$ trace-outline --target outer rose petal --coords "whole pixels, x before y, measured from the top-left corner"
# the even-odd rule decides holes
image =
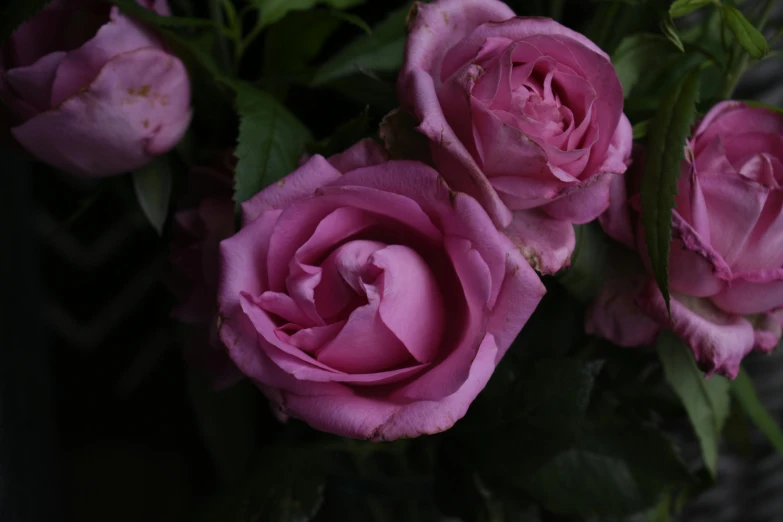
[[[441,70],[442,61],[446,52],[481,24],[492,21],[499,22],[515,17],[514,12],[505,4],[497,0],[441,0],[436,3],[428,4],[417,2],[410,11],[408,25],[409,34],[406,43],[405,62],[400,78],[400,84],[404,83],[404,78],[415,69],[420,69],[429,73],[437,81],[436,88],[440,86]],[[400,89],[401,100],[408,101],[404,96],[406,90]]]
[[[783,331],[783,310],[763,315],[754,321],[755,345],[756,349],[763,352],[768,353],[774,349],[779,345]]]
[[[263,364],[256,365],[263,377],[249,374],[276,399],[283,412],[302,419],[314,428],[344,436],[379,441],[437,433],[448,429],[467,412],[469,406],[488,381],[495,368],[498,350],[493,336],[488,333],[480,345],[467,377],[461,387],[451,395],[432,401],[423,400],[406,403],[397,403],[359,394],[349,387],[331,383],[316,383],[293,380],[271,369],[265,372]],[[270,386],[277,389],[269,390]]]
[[[389,159],[387,152],[383,147],[370,138],[365,138],[341,153],[336,154],[328,158],[329,163],[341,173],[346,173],[359,168],[377,165],[386,161]]]
[[[17,111],[21,117],[31,117],[50,108],[51,88],[56,72],[66,55],[66,52],[54,52],[43,57],[30,66],[14,68],[7,72],[5,79],[16,94],[23,94],[25,103],[36,109],[34,113],[26,114],[26,110]],[[10,96],[9,101],[13,104],[13,99],[17,96]]]
[[[69,98],[57,109],[40,114],[11,131],[17,140],[37,158],[67,171],[92,176],[103,176],[131,171],[145,164],[154,156],[165,152],[175,145],[186,131],[190,118],[190,90],[187,73],[183,64],[175,57],[155,49],[143,49],[120,55],[109,61],[88,89]]]
[[[319,155],[314,155],[296,170],[276,183],[269,186],[242,204],[242,211],[243,227],[251,222],[263,212],[273,209],[282,209],[297,200],[313,194],[315,190],[330,182],[339,178],[341,173],[332,166],[326,159]]]
[[[742,316],[727,314],[716,308],[708,300],[684,296],[672,295],[671,304],[671,322],[670,322],[663,297],[654,282],[650,280],[645,287],[637,302],[642,309],[662,325],[669,328],[691,348],[698,364],[708,374],[717,373],[732,379],[736,377],[741,360],[751,351],[755,343],[755,337],[752,325]]]
[[[148,31],[129,18],[119,14],[119,8],[115,6],[111,10],[110,21],[100,28],[95,36],[78,49],[68,52],[58,69],[51,90],[50,107],[55,107],[91,83],[98,75],[103,67],[116,56],[125,53],[148,47],[162,50],[162,44],[159,38]]]
[[[760,271],[752,273],[740,274],[735,274],[728,286],[718,294],[710,299],[722,309],[730,313],[745,314],[758,314],[783,307],[783,268],[774,270]]]
[[[534,269],[544,274],[553,274],[570,265],[571,256],[575,247],[575,235],[573,225],[567,222],[553,219],[538,210],[530,210],[526,211],[518,210],[513,213],[514,217],[512,223],[503,231]]]

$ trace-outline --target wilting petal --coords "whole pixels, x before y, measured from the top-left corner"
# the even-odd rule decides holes
[[[552,219],[542,212],[535,210],[523,211],[514,211],[514,218],[511,224],[504,232],[534,269],[544,274],[553,274],[570,264],[571,256],[575,246],[575,235],[573,225],[569,222]]]

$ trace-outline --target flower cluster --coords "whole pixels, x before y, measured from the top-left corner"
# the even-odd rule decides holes
[[[778,345],[783,327],[783,115],[729,100],[713,106],[695,126],[686,143],[672,219],[669,267],[670,307],[654,279],[641,218],[640,180],[645,171],[645,149],[634,144],[620,81],[608,54],[586,37],[548,18],[519,17],[500,0],[438,0],[414,5],[409,14],[403,65],[396,82],[400,109],[414,120],[418,139],[426,141],[429,158],[391,158],[383,145],[367,137],[335,155],[307,155],[294,170],[241,203],[241,220],[232,198],[233,159],[226,152],[190,172],[187,196],[174,217],[169,282],[180,300],[174,316],[196,326],[187,353],[222,385],[243,374],[261,389],[281,417],[297,417],[317,429],[355,438],[387,440],[445,431],[464,415],[543,298],[546,290],[541,278],[569,268],[575,247],[575,226],[598,219],[606,234],[632,251],[605,279],[585,318],[587,331],[624,346],[652,346],[661,331],[670,330],[691,349],[701,370],[734,378],[744,357],[753,349],[768,351]],[[56,0],[11,35],[0,56],[0,94],[10,110],[9,128],[17,143],[40,160],[77,175],[106,176],[135,170],[178,144],[191,120],[189,75],[156,32],[103,1]],[[165,0],[137,2],[162,16],[170,14]],[[79,16],[79,23],[63,24],[58,20]]]

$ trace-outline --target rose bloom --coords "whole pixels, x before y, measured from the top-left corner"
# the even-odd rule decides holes
[[[498,226],[507,230],[536,268],[550,274],[569,264],[575,241],[572,224],[590,222],[608,207],[610,180],[625,172],[632,141],[631,125],[623,114],[623,92],[609,57],[590,40],[550,19],[517,17],[504,3],[496,0],[439,0],[428,4],[416,3],[409,17],[409,28],[404,65],[398,80],[398,93],[404,108],[413,113],[420,123],[418,130],[429,138],[434,163],[452,187],[475,197],[485,208]]]
[[[651,344],[662,327],[669,328],[690,346],[700,367],[709,373],[715,372],[732,378],[736,376],[742,358],[754,348],[765,351],[773,349],[780,339],[783,320],[783,116],[765,108],[752,108],[738,102],[723,102],[714,107],[701,122],[687,145],[673,213],[670,264],[671,322],[663,298],[648,270],[628,271],[621,278],[618,272],[610,271],[611,280],[589,313],[588,329],[621,345]],[[639,217],[640,207],[638,191],[641,166],[628,175],[627,184],[618,178],[613,188],[612,206],[600,219],[606,233],[640,253],[648,263]]]
[[[53,0],[38,14],[15,31],[0,50],[0,95],[11,111],[12,134],[20,144],[39,160],[71,173],[89,176],[106,176],[131,171],[172,148],[184,134],[190,121],[190,88],[187,72],[181,61],[166,50],[160,38],[107,3],[88,0]],[[165,0],[139,0],[139,4],[165,15],[170,14]]]
[[[446,430],[462,417],[546,291],[520,252],[495,227],[483,208],[472,197],[451,191],[436,171],[419,162],[386,160],[384,150],[368,139],[328,161],[319,155],[242,205],[246,225],[234,236],[221,243],[221,274],[218,294],[220,335],[236,365],[264,391],[281,413],[301,419],[317,429],[355,438],[387,440]]]
[[[219,243],[236,232],[233,196],[233,184],[235,160],[230,151],[214,154],[206,164],[191,168],[187,181],[187,191],[173,217],[172,224],[169,263],[164,274],[164,281],[176,296],[178,303],[171,312],[172,317],[189,325],[185,347],[185,358],[193,366],[200,369],[209,377],[216,388],[222,388],[236,381],[238,372],[226,354],[215,328],[216,302],[219,266]]]

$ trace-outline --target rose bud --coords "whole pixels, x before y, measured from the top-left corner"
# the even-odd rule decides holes
[[[483,208],[472,197],[451,191],[436,171],[418,161],[386,161],[381,147],[367,139],[329,161],[318,155],[244,204],[245,225],[237,234],[221,243],[221,272],[218,293],[220,336],[239,369],[253,380],[285,415],[301,419],[317,429],[355,438],[388,440],[448,430],[465,413],[546,291],[520,251],[496,228]]]
[[[575,241],[572,224],[592,221],[608,207],[610,181],[625,172],[632,141],[632,129],[623,112],[622,88],[607,54],[585,37],[549,19],[517,17],[508,6],[497,0],[439,0],[429,3],[416,3],[410,14],[405,60],[398,82],[398,94],[404,107],[419,120],[418,130],[429,138],[434,163],[451,187],[477,198],[499,227],[507,229],[536,269],[550,274],[569,264]]]
[[[169,53],[159,37],[106,2],[83,0],[54,0],[33,18],[18,28],[4,44],[0,56],[0,96],[11,112],[11,133],[20,144],[39,160],[71,173],[88,176],[109,176],[134,170],[175,146],[187,129],[190,119],[190,85],[185,67],[177,57]],[[161,14],[170,14],[165,0],[139,0],[140,4]]]
[[[672,220],[672,236],[669,272],[671,295],[671,321],[661,294],[647,268],[639,264],[639,270],[609,271],[610,279],[588,315],[588,330],[622,345],[652,344],[661,328],[669,328],[691,348],[700,367],[707,372],[735,377],[744,356],[754,348],[764,351],[772,350],[780,341],[783,305],[783,115],[764,108],[752,108],[740,102],[723,102],[708,112],[687,143]],[[643,167],[634,167],[625,180],[614,180],[612,205],[600,219],[605,232],[641,254],[642,260],[649,265],[640,218],[639,178]]]

